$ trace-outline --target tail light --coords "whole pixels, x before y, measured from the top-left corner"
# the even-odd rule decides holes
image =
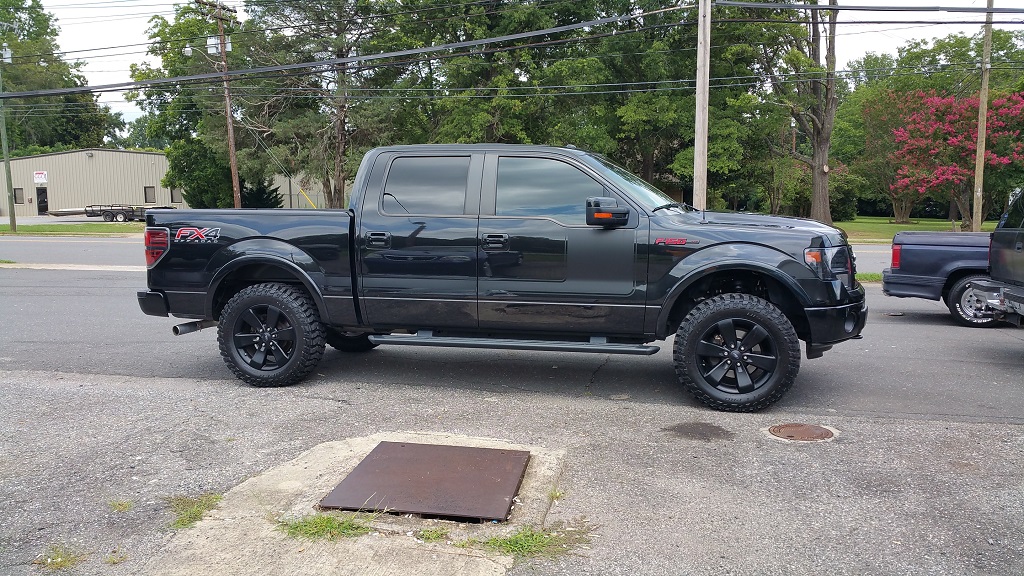
[[[900,269],[901,249],[902,245],[898,244],[893,244],[891,251],[891,269]]]
[[[144,234],[145,250],[147,268],[153,268],[165,254],[169,247],[169,229],[165,228],[153,228],[147,227]]]

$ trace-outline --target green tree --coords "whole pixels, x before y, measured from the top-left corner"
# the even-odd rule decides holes
[[[60,96],[9,99],[5,101],[11,150],[14,156],[22,155],[28,149],[43,151],[101,146],[124,125],[120,115],[112,113],[107,106],[98,104],[97,96],[86,93]],[[0,0],[0,21],[13,27],[0,29],[0,41],[7,43],[13,54],[11,64],[2,64],[4,92],[20,92],[85,86],[86,82],[80,71],[82,63],[62,60],[57,40],[58,31],[53,15],[45,11],[39,0]]]
[[[162,182],[164,187],[182,189],[184,200],[193,208],[228,208],[234,206],[230,169],[210,147],[199,139],[184,139],[173,142],[167,149],[168,170]]]

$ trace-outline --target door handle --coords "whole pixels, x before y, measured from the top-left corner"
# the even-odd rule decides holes
[[[508,234],[498,233],[490,233],[482,235],[481,243],[484,249],[507,249],[509,240],[508,238]]]
[[[1018,252],[1024,251],[1024,242],[1017,242],[1015,246],[1015,250]]]
[[[365,240],[367,247],[391,248],[391,232],[367,232]]]

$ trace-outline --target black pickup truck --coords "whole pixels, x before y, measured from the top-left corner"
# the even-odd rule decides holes
[[[237,377],[255,386],[286,386],[307,377],[321,359],[326,344],[343,351],[365,351],[383,344],[636,354],[655,354],[654,342],[674,335],[674,366],[682,386],[716,410],[751,411],[771,405],[791,387],[799,370],[802,339],[809,358],[817,357],[837,343],[860,336],[867,314],[864,290],[855,278],[854,254],[840,230],[809,220],[744,214],[704,213],[680,204],[604,157],[572,148],[501,145],[428,145],[380,148],[367,152],[355,177],[349,210],[149,210],[145,235],[148,288],[137,295],[144,313],[197,320],[174,327],[177,334],[218,325],[220,353]]]
[[[988,279],[988,257],[990,234],[981,232],[898,232],[893,239],[891,249],[891,266],[882,271],[882,291],[886,296],[899,297],[911,297],[943,301],[955,321],[963,326],[989,327],[999,322],[984,310],[984,303],[978,300],[971,289],[975,281]]]
[[[991,237],[989,266],[991,279],[976,281],[973,287],[974,297],[984,308],[980,313],[991,315],[995,319],[1012,323],[1019,327],[1024,326],[1024,191],[1018,188],[1011,194],[1009,206]]]

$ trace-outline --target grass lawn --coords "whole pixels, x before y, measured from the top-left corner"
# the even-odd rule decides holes
[[[83,223],[23,225],[19,224],[17,234],[36,235],[76,236],[91,235],[117,235],[142,233],[145,227],[143,222],[127,222],[125,223]],[[9,224],[0,224],[0,234],[11,234]]]
[[[927,219],[912,219],[912,224],[896,224],[886,217],[873,217],[861,216],[852,221],[835,222],[835,226],[842,228],[848,235],[851,243],[889,243],[897,232],[904,231],[943,231],[950,232],[954,230],[949,220]],[[982,231],[990,232],[995,229],[997,221],[984,221]]]

